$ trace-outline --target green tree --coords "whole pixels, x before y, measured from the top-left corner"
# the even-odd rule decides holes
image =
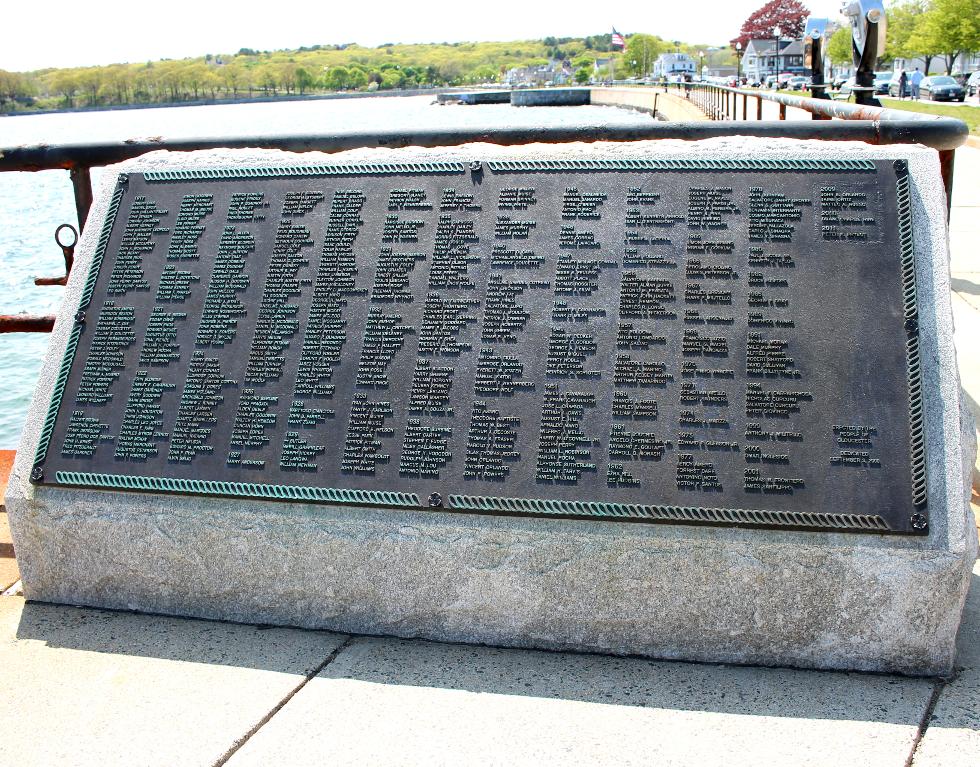
[[[347,87],[355,90],[363,88],[368,84],[368,77],[365,71],[360,68],[352,67],[349,71],[347,79]]]
[[[103,101],[119,104],[124,104],[130,102],[130,92],[134,79],[134,71],[129,65],[121,64],[116,64],[104,68],[104,77],[100,97]]]
[[[209,93],[212,100],[216,100],[217,96],[217,92],[221,84],[221,80],[214,67],[209,66],[202,83],[202,88],[206,90]]]
[[[278,84],[288,94],[292,93],[296,89],[297,83],[296,73],[297,67],[294,63],[286,62],[288,63],[279,64],[276,68]]]
[[[575,82],[579,84],[584,84],[588,83],[591,77],[591,68],[581,67],[575,73]]]
[[[886,46],[884,58],[889,61],[898,58],[913,58],[922,52],[913,49],[910,44],[923,20],[927,7],[926,0],[906,0],[886,9],[887,21]]]
[[[911,56],[921,56],[924,60],[924,73],[929,74],[931,67],[931,61],[941,53],[940,43],[931,25],[927,24],[927,17],[923,16],[908,39],[907,46]]]
[[[445,62],[439,66],[439,75],[442,81],[448,84],[457,84],[462,76],[462,67],[458,60],[453,59]]]
[[[221,66],[219,72],[219,79],[226,92],[231,91],[233,97],[237,97],[238,91],[245,79],[245,71],[241,64],[237,59],[229,62]]]
[[[980,0],[933,0],[921,23],[923,43],[945,59],[947,76],[952,73],[955,60],[961,53],[980,50]]]
[[[274,96],[278,94],[278,84],[276,68],[265,62],[258,71],[259,78],[258,82],[263,91],[267,95],[271,91]]]
[[[202,61],[192,61],[183,66],[183,81],[193,94],[193,98],[197,100],[202,89],[206,83],[208,72],[208,66]]]
[[[159,84],[158,88],[159,94],[158,98],[173,101],[177,101],[182,98],[184,85],[184,75],[182,62],[170,61],[163,61],[158,63],[155,69]]]
[[[470,72],[466,78],[468,82],[473,83],[495,82],[497,78],[497,71],[490,65],[486,64],[477,67]]]
[[[341,90],[347,87],[350,78],[348,68],[341,66],[337,66],[329,69],[324,78],[326,87],[331,90]]]
[[[103,82],[103,75],[102,68],[98,67],[88,67],[78,72],[77,76],[79,89],[85,93],[86,99],[89,106],[96,106],[99,102],[99,95]]]
[[[148,63],[137,67],[133,74],[132,93],[133,100],[137,103],[145,103],[154,99],[155,74],[153,64]]]
[[[831,37],[827,45],[826,54],[832,63],[839,65],[849,64],[853,61],[852,54],[852,33],[850,27],[846,26],[838,29]]]
[[[296,84],[301,95],[314,87],[316,82],[315,79],[305,67],[297,67],[295,74]]]
[[[658,37],[647,34],[633,34],[628,39],[624,56],[624,60],[630,72],[635,75],[643,76],[650,73],[657,58],[665,49],[665,43]]]
[[[380,83],[380,87],[386,89],[396,89],[400,87],[403,81],[403,76],[399,69],[387,69],[382,72],[382,78]]]
[[[74,105],[74,99],[79,89],[79,83],[77,71],[70,69],[63,69],[59,70],[54,70],[48,86],[52,91],[61,95],[64,99],[65,106],[71,109]]]
[[[30,96],[34,92],[32,84],[28,78],[22,74],[0,70],[0,111],[4,110],[8,104],[14,104],[16,100]]]

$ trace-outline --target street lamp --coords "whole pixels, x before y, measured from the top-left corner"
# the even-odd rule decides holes
[[[700,63],[700,74],[699,78],[702,82],[704,80],[703,73],[703,62],[705,54],[704,51],[699,51]]]
[[[774,26],[775,46],[775,78],[776,88],[778,89],[779,85],[780,55],[780,40],[782,32],[781,26]]]
[[[735,46],[737,62],[737,69],[736,86],[738,86],[741,81],[740,74],[740,61],[742,53],[742,43],[738,41]]]

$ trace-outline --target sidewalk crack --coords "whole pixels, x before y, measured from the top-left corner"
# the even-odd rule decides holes
[[[920,721],[908,756],[903,767],[912,767],[913,762],[918,748],[927,731],[937,704],[949,680],[940,679],[935,681],[932,692],[925,711]]]
[[[348,635],[346,639],[336,648],[295,687],[242,737],[238,740],[214,763],[213,767],[223,767],[227,762],[299,692],[315,677],[320,673],[349,646],[354,639],[354,635]]]

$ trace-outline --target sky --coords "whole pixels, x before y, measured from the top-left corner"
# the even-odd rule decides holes
[[[157,3],[139,3],[132,0],[40,0],[34,2],[8,2],[0,15],[0,70],[27,71],[48,67],[99,65],[237,52],[241,47],[268,50],[354,42],[371,48],[383,43],[447,42],[575,37],[610,32],[613,26],[622,33],[643,32],[682,42],[724,45],[737,34],[742,22],[766,0],[696,0],[676,3],[657,0],[564,0],[560,3],[531,0],[360,0],[327,0],[312,4],[276,0],[223,2],[219,0],[163,0]],[[802,0],[814,15],[837,18],[841,0]]]

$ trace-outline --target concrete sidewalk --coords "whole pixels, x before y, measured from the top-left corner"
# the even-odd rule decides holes
[[[950,237],[952,302],[958,365],[967,402],[980,425],[980,148],[966,146],[956,150],[953,195],[949,228]],[[974,489],[980,492],[980,457],[974,475]]]
[[[874,765],[926,767],[980,766],[980,568],[977,564],[960,635],[957,676],[950,680],[698,664],[439,644],[31,604],[16,596],[0,597],[0,765],[37,766],[226,765],[531,765]],[[958,150],[950,233],[958,363],[971,406],[980,420],[980,149]],[[0,592],[17,578],[4,515],[0,510]]]
[[[740,667],[473,647],[229,624],[38,604],[0,596],[0,764],[24,767],[62,765],[182,765],[472,765],[874,765],[926,767],[980,764],[980,640],[980,569],[978,565],[961,634],[959,675],[951,682],[877,675]]]

